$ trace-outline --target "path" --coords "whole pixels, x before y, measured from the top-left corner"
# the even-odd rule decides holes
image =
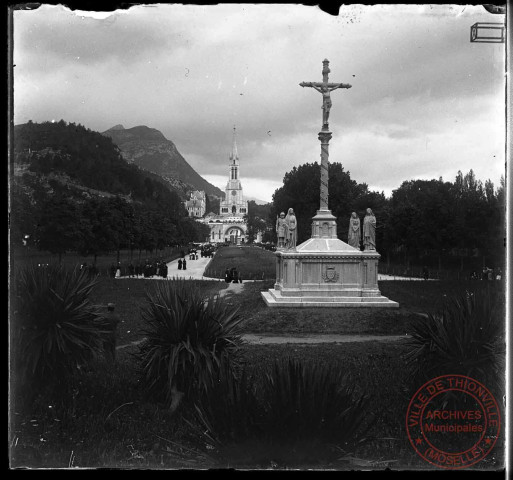
[[[287,335],[265,334],[247,334],[242,337],[247,342],[253,344],[304,344],[334,343],[365,342],[372,341],[387,342],[403,340],[410,338],[408,335],[382,335],[328,334],[304,334],[291,336]]]
[[[246,334],[241,336],[246,343],[259,345],[268,344],[282,344],[313,345],[327,343],[334,344],[358,342],[392,342],[403,341],[412,338],[408,335],[382,335],[328,334],[298,334],[294,335],[258,334]],[[116,349],[122,349],[140,344],[144,340],[142,339],[126,344],[117,346]]]
[[[138,276],[140,277],[131,277],[127,276],[117,277],[118,280],[121,280],[131,278],[137,278],[147,280],[162,280],[175,278],[179,278],[201,280],[211,280],[220,281],[220,279],[202,276],[211,258],[203,257],[198,256],[198,260],[189,260],[187,254],[186,259],[187,270],[178,270],[178,259],[172,261],[167,263],[168,270],[168,274],[166,278],[158,276],[148,277]]]
[[[219,281],[221,279],[217,279],[203,276],[203,274],[211,258],[198,256],[197,260],[189,260],[187,255],[186,258],[186,270],[178,270],[178,259],[172,261],[167,264],[168,268],[168,278],[180,278],[202,280],[215,280]]]
[[[187,260],[187,270],[178,270],[178,259],[168,263],[168,278],[181,278],[201,280],[224,281],[223,279],[212,278],[203,276],[203,274],[208,264],[211,259],[198,257],[198,260]],[[236,294],[242,291],[244,284],[242,283],[227,283],[225,288],[221,289],[219,293],[222,298],[224,296],[228,293],[232,293]]]
[[[387,281],[391,280],[404,281],[426,281],[425,279],[418,277],[409,277],[390,275],[382,274],[378,274],[378,281],[381,280]],[[434,281],[438,279],[431,278],[426,279],[429,281]]]
[[[148,280],[162,280],[175,278],[199,280],[205,280],[220,281],[224,282],[224,279],[208,277],[204,276],[203,274],[211,258],[204,257],[200,257],[196,260],[190,260],[186,256],[186,262],[187,270],[178,270],[178,259],[172,261],[167,263],[168,269],[168,274],[166,278],[156,276],[147,278],[143,277],[136,277],[138,278]],[[221,297],[228,292],[226,291],[231,291],[234,293],[240,293],[243,287],[243,284],[237,284],[229,283],[226,289],[220,291]],[[136,278],[134,277],[122,276],[124,277],[118,277],[119,280],[131,278]],[[256,281],[257,280],[243,280],[244,283]]]

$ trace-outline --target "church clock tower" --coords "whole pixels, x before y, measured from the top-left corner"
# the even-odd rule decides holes
[[[220,215],[225,216],[233,216],[242,217],[247,214],[248,210],[247,201],[244,200],[242,187],[239,174],[239,160],[236,141],[236,130],[234,126],[233,133],[232,151],[229,156],[229,178],[225,190],[225,199],[220,205]]]
[[[248,202],[244,199],[239,170],[239,159],[236,141],[236,130],[234,126],[232,148],[229,158],[229,175],[227,184],[225,190],[225,196],[224,200],[220,202],[220,210],[218,215],[208,221],[211,231],[210,242],[228,242],[234,244],[239,244],[247,242],[247,221],[244,217],[248,212]]]

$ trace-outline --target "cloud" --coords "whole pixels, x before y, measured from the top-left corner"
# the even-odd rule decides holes
[[[70,61],[72,65],[76,60],[80,60],[80,64],[95,67],[103,63],[112,61],[118,64],[131,66],[139,61],[153,57],[155,53],[165,50],[171,52],[187,45],[189,35],[185,27],[176,25],[170,31],[166,22],[161,19],[153,7],[145,6],[135,6],[127,10],[119,10],[104,19],[83,16],[79,12],[73,12],[62,6],[45,5],[36,10],[24,11],[19,10],[14,12],[14,22],[16,26],[14,30],[15,63],[31,62],[31,70],[51,73],[52,68],[66,67]]]
[[[279,181],[293,166],[320,160],[317,136],[321,122],[321,95],[316,91],[298,86],[301,81],[321,81],[322,59],[330,59],[330,81],[352,84],[352,89],[333,91],[330,124],[333,134],[330,159],[347,165],[355,179],[386,190],[395,188],[412,175],[455,176],[460,165],[466,171],[494,172],[495,182],[503,169],[504,123],[504,45],[469,43],[470,26],[477,21],[492,21],[481,6],[377,5],[342,6],[338,16],[328,15],[315,6],[227,4],[207,6],[177,5],[134,6],[101,19],[82,16],[61,6],[44,6],[32,11],[15,12],[14,26],[15,84],[15,123],[53,118],[79,123],[101,132],[120,122],[127,127],[146,125],[163,131],[201,176],[225,176],[233,125],[237,127],[242,176],[272,183]]]
[[[282,186],[282,180],[276,181],[260,177],[250,177],[244,176],[241,181],[244,195],[245,198],[251,198],[265,202],[270,202],[275,191]],[[221,189],[224,193],[228,180],[228,175],[225,176],[221,175],[205,175],[204,177],[207,181]]]

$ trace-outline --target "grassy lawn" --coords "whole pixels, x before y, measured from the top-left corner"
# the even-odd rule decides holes
[[[42,404],[37,413],[26,417],[14,414],[15,423],[10,436],[13,467],[30,467],[61,468],[71,466],[77,467],[138,468],[164,469],[175,468],[226,468],[227,464],[210,454],[206,443],[198,439],[197,432],[183,419],[192,417],[192,407],[186,404],[174,415],[147,397],[138,384],[137,366],[132,356],[135,347],[120,352],[118,364],[112,365],[100,361],[85,373],[78,386],[79,392],[72,407],[62,413]],[[264,369],[275,360],[283,357],[334,363],[348,372],[358,391],[372,396],[368,416],[377,420],[369,434],[371,440],[347,458],[342,454],[328,464],[322,462],[322,452],[312,452],[309,458],[301,457],[293,464],[283,465],[277,458],[275,468],[315,468],[343,470],[354,469],[430,469],[428,465],[414,452],[408,441],[404,424],[406,410],[414,388],[408,385],[406,370],[401,356],[404,352],[404,346],[383,342],[368,342],[364,344],[331,344],[306,346],[284,345],[265,346],[247,345],[244,349],[244,357],[248,367],[252,371]],[[229,464],[238,468],[255,468],[250,459],[257,453],[251,445],[238,445],[238,455],[244,458],[246,463]],[[504,445],[497,445],[494,451],[478,465],[480,469],[497,468],[502,461],[500,453]],[[259,468],[271,468],[271,465],[259,465]]]
[[[193,418],[194,407],[186,403],[174,414],[147,396],[139,384],[138,364],[133,354],[137,352],[136,345],[118,350],[118,362],[113,365],[102,359],[89,366],[80,379],[72,402],[62,407],[50,404],[42,399],[36,400],[30,413],[18,412],[15,405],[11,411],[10,443],[12,467],[48,468],[91,467],[168,469],[173,468],[218,468],[228,466],[211,452],[188,421]],[[351,458],[339,458],[328,464],[322,462],[322,452],[313,451],[309,458],[297,458],[294,464],[276,462],[275,468],[391,469],[431,469],[429,465],[416,454],[407,439],[404,423],[409,399],[418,386],[409,382],[407,369],[402,357],[407,348],[400,342],[369,342],[359,343],[299,345],[243,345],[244,361],[249,371],[260,372],[282,357],[333,363],[348,373],[358,392],[371,396],[369,416],[374,415],[377,421],[370,433],[371,441],[358,449]],[[226,301],[236,307],[245,320],[245,332],[287,334],[306,333],[379,334],[408,334],[419,313],[438,307],[445,294],[465,287],[463,283],[386,281],[379,284],[382,294],[400,303],[400,309],[273,309],[266,307],[259,292],[273,287],[274,279],[261,282],[246,282],[240,295],[227,294]],[[154,288],[156,280],[132,279],[116,280],[102,275],[90,299],[100,306],[113,301],[122,322],[118,329],[118,345],[124,345],[141,339],[142,320],[140,310],[145,301],[145,292]],[[242,266],[247,261],[247,272],[259,272],[264,258],[275,260],[272,253],[254,248],[221,248],[215,258],[224,269],[228,259],[239,258],[237,266],[244,273]],[[499,445],[477,467],[494,469],[502,464],[503,444]],[[224,282],[199,282],[204,295],[218,292],[227,286]],[[252,446],[247,446],[244,467],[252,467]],[[238,257],[228,256],[229,250],[237,252]],[[250,267],[257,256],[259,265]],[[258,465],[269,469],[273,465]]]
[[[273,287],[275,281],[266,281],[264,282],[249,282],[245,284],[242,292],[238,295],[228,296],[227,301],[236,303],[242,316],[246,319],[244,323],[247,333],[270,333],[289,334],[322,333],[345,334],[384,334],[394,335],[407,333],[409,323],[414,321],[418,316],[406,309],[337,308],[327,308],[323,309],[315,308],[268,308],[259,293]]]
[[[244,325],[245,333],[303,334],[314,333],[389,335],[401,335],[411,332],[410,325],[419,318],[414,312],[424,310],[416,308],[414,300],[410,301],[412,308],[386,309],[354,308],[304,309],[268,308],[259,293],[273,287],[274,281],[245,282],[242,292],[238,294],[227,293],[226,301],[231,305],[236,306],[245,320]],[[118,345],[124,345],[141,339],[141,307],[145,302],[145,294],[154,288],[156,280],[142,279],[128,279],[118,280],[107,277],[101,277],[90,299],[96,304],[105,306],[110,302],[116,303],[116,311],[121,319],[121,323],[118,328]],[[227,287],[224,282],[199,281],[205,294],[214,294]],[[389,283],[401,283],[401,288],[395,290],[407,298],[408,287],[417,282],[385,282]],[[433,299],[436,295],[436,290],[432,292]]]
[[[418,320],[418,313],[425,313],[438,310],[445,295],[469,286],[472,282],[439,281],[380,281],[379,286],[383,295],[399,302],[401,308],[395,309],[348,308],[329,308],[325,309],[305,308],[292,309],[288,308],[268,308],[261,297],[261,292],[273,287],[274,280],[245,282],[242,292],[238,294],[227,293],[227,302],[239,308],[239,312],[245,319],[245,333],[305,334],[314,333],[388,335],[402,335],[410,333],[412,323]],[[141,339],[140,329],[141,321],[140,307],[145,303],[145,292],[153,288],[156,280],[142,279],[128,279],[118,280],[102,276],[90,299],[101,306],[113,301],[116,305],[116,310],[122,321],[118,329],[118,344],[123,345]],[[224,282],[199,281],[205,294],[214,294],[227,287]]]
[[[153,262],[155,260],[168,262],[178,258],[181,248],[176,248],[166,247],[164,250],[151,252],[141,252],[140,256],[138,251],[121,250],[119,257],[123,273],[130,262],[132,262],[134,266],[138,263],[144,264],[147,259]],[[28,249],[20,247],[13,247],[11,253],[11,263],[13,268],[20,267],[31,264],[59,264],[59,256],[48,252],[40,251],[34,248]],[[94,255],[84,256],[71,252],[62,255],[61,260],[61,264],[66,267],[71,268],[79,267],[85,262],[91,267],[94,262]],[[100,274],[108,277],[110,266],[117,263],[117,252],[101,255],[96,258],[96,265]],[[182,248],[186,251],[186,246]]]
[[[393,300],[398,301],[401,306],[397,309],[349,308],[328,308],[324,309],[314,308],[268,308],[259,293],[273,287],[275,281],[245,282],[243,291],[236,296],[229,296],[227,301],[236,303],[245,319],[245,326],[248,333],[317,333],[399,335],[410,333],[412,323],[418,320],[419,314],[438,310],[446,294],[464,288],[465,284],[448,281],[421,282],[417,281],[380,281],[379,286],[382,294]]]
[[[115,310],[122,321],[118,327],[118,345],[123,345],[131,342],[140,340],[142,337],[140,330],[142,322],[141,313],[141,308],[146,302],[145,296],[147,291],[152,291],[157,282],[161,282],[163,280],[142,279],[144,278],[134,279],[127,278],[120,280],[104,276],[100,276],[91,297],[91,301],[95,304],[100,305],[106,308],[107,303],[111,302],[115,304]],[[214,294],[227,285],[223,282],[201,281],[197,281],[205,295]]]
[[[197,467],[223,467],[215,459],[199,454],[206,451],[194,437],[194,433],[182,418],[190,415],[190,407],[186,406],[176,415],[170,415],[166,409],[147,398],[138,386],[137,367],[131,354],[135,349],[120,352],[118,364],[113,366],[101,361],[82,377],[75,405],[63,414],[53,411],[49,406],[41,408],[39,414],[24,418],[18,418],[11,438],[18,443],[13,450],[13,466],[46,467],[66,467],[70,464],[77,467],[158,468]],[[244,355],[249,368],[264,368],[277,358],[287,357],[335,362],[348,371],[361,392],[372,393],[372,412],[378,419],[372,435],[377,438],[357,453],[358,457],[376,461],[386,460],[390,466],[422,466],[422,462],[409,447],[402,423],[409,398],[403,387],[404,370],[400,356],[401,346],[370,342],[364,346],[355,344],[300,347],[287,345],[275,346],[245,346]],[[344,460],[333,464],[331,468],[345,468],[349,466]],[[198,452],[185,452],[186,447]],[[295,467],[316,466],[299,464]],[[383,370],[383,361],[388,367]]]
[[[276,276],[275,255],[271,252],[258,247],[248,246],[243,246],[239,247],[233,246],[227,247],[220,247],[217,251],[205,272],[205,276],[216,278],[224,278],[224,272],[228,268],[236,267],[243,281],[244,280],[255,279],[259,280],[268,279],[274,279]]]

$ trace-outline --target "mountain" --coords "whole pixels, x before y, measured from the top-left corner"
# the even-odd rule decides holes
[[[271,202],[261,200],[254,197],[246,197],[245,195],[245,199],[249,201],[253,201],[258,205],[266,205]]]
[[[138,126],[126,129],[121,125],[116,125],[101,134],[111,138],[114,144],[118,146],[124,159],[128,162],[161,176],[184,196],[191,190],[200,190],[205,191],[207,195],[219,198],[223,197],[223,192],[200,176],[187,162],[179,152],[173,142],[165,138],[159,130],[145,126]]]
[[[109,137],[73,123],[68,124],[62,120],[58,122],[29,123],[14,125],[14,175],[22,178],[25,173],[35,179],[48,190],[48,184],[54,185],[49,189],[66,190],[72,197],[83,198],[93,196],[106,198],[120,196],[157,208],[164,205],[175,210],[178,217],[186,211],[181,212],[181,200],[178,192],[167,184],[160,176],[130,164],[121,156],[118,148]]]
[[[170,245],[183,244],[204,239],[209,233],[208,227],[189,218],[179,192],[160,176],[125,160],[111,138],[76,123],[57,122],[29,123],[14,125],[13,160],[9,186],[10,211],[9,220],[10,239],[20,248],[22,239],[39,249],[60,255],[71,250],[85,256],[116,252],[125,249],[154,252]]]

